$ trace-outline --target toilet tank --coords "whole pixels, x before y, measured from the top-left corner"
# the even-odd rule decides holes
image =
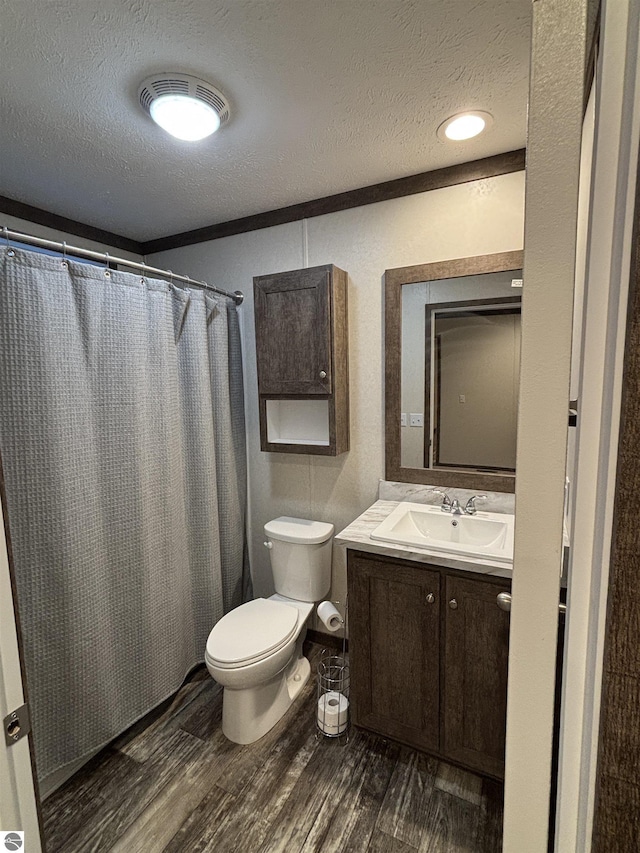
[[[331,580],[332,541],[334,526],[328,523],[290,517],[280,517],[267,523],[263,528],[267,538],[265,544],[269,549],[275,589],[278,594],[300,601],[317,602],[324,598],[330,590]]]

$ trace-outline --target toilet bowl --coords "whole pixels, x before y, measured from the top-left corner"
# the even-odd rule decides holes
[[[313,609],[313,603],[288,601],[277,595],[267,599],[257,599],[233,610],[218,623],[209,636],[205,656],[206,664],[211,676],[224,687],[222,728],[226,737],[234,742],[242,744],[252,743],[268,732],[286,712],[306,683],[310,674],[310,665],[302,653],[302,645],[306,631],[306,623]]]
[[[205,661],[210,674],[224,688],[222,729],[227,739],[240,744],[252,743],[268,732],[283,717],[310,677],[310,665],[302,651],[307,624],[315,603],[328,593],[331,576],[331,543],[334,525],[282,516],[264,526],[277,593],[266,599],[260,598],[246,603],[226,614],[212,629],[206,644]]]

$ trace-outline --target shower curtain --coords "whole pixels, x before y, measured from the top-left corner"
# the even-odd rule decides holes
[[[231,300],[194,289],[177,289],[161,281],[18,249],[4,249],[0,261],[0,446],[39,779],[102,746],[174,692],[192,667],[202,661],[208,632],[223,614],[251,596],[245,532],[246,466],[241,354],[237,313]]]

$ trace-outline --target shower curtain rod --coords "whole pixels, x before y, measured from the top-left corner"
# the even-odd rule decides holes
[[[45,248],[51,249],[61,252],[64,256],[67,252],[74,255],[90,259],[104,261],[107,265],[111,262],[120,266],[124,266],[150,274],[159,275],[165,278],[169,278],[171,282],[178,281],[205,289],[230,298],[238,305],[242,304],[245,295],[240,291],[229,292],[208,283],[196,280],[184,275],[176,274],[169,270],[164,270],[141,263],[113,256],[109,253],[103,253],[69,245],[65,242],[53,241],[3,227],[2,234],[10,248],[10,240],[14,240]]]

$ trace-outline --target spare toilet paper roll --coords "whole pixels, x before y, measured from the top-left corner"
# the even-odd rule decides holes
[[[343,626],[343,621],[339,612],[332,602],[328,601],[323,601],[318,605],[317,612],[318,616],[327,629],[332,632],[338,631]]]
[[[344,732],[346,729],[348,721],[349,700],[341,693],[335,691],[331,691],[322,695],[318,701],[317,706],[317,717],[318,727],[323,733],[335,735]]]

